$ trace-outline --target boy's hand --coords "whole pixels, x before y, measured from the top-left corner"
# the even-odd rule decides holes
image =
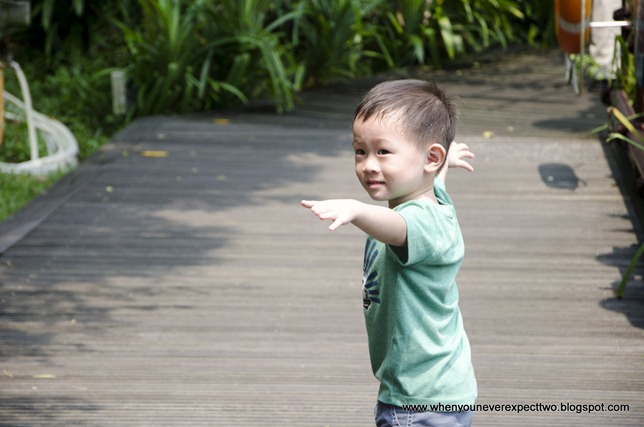
[[[471,172],[475,169],[464,159],[472,159],[475,157],[466,144],[454,141],[450,144],[450,148],[448,154],[448,168],[454,168],[459,167]]]
[[[361,204],[361,203],[355,200],[347,199],[334,199],[336,200],[314,201],[302,200],[301,205],[306,208],[310,209],[312,213],[316,215],[321,220],[330,220],[334,222],[329,226],[329,230],[334,230],[341,226],[352,222],[358,214]]]
[[[302,200],[300,205],[311,210],[319,219],[333,221],[329,227],[332,231],[343,225],[351,223],[362,231],[381,242],[395,246],[402,246],[406,244],[407,234],[406,222],[400,214],[393,210],[386,207],[367,204],[351,199],[336,199],[334,200],[316,201]]]

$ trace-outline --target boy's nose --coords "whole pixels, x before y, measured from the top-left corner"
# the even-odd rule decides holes
[[[364,160],[362,168],[363,172],[375,172],[379,170],[379,166],[377,160],[372,157],[369,157]]]

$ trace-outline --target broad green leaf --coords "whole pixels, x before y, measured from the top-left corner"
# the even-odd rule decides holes
[[[77,16],[79,16],[79,17],[83,15],[85,0],[74,0],[73,3],[74,10]]]
[[[445,49],[450,59],[455,59],[456,44],[456,40],[452,31],[452,27],[451,22],[448,17],[443,17],[439,19],[439,25]]]

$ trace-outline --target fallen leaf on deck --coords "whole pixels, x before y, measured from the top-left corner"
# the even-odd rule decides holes
[[[164,150],[144,150],[140,152],[141,156],[146,157],[159,158],[163,158],[168,156],[168,152]]]

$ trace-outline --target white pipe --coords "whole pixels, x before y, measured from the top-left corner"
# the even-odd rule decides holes
[[[12,163],[0,162],[0,172],[13,173],[29,173],[39,175],[43,175],[60,170],[77,166],[78,144],[74,136],[67,127],[58,121],[33,110],[31,96],[27,80],[18,63],[11,61],[11,66],[16,72],[23,96],[23,100],[5,91],[3,92],[5,100],[12,103],[19,109],[23,111],[24,116],[5,110],[5,117],[19,121],[26,122],[31,154],[31,160],[19,163]],[[46,141],[47,149],[47,156],[39,157],[36,127],[40,130]]]
[[[626,27],[630,26],[630,22],[628,21],[593,21],[588,23],[588,26],[592,28],[616,27]]]
[[[33,121],[33,114],[32,101],[28,83],[26,77],[18,63],[14,61],[11,61],[10,65],[16,72],[22,92],[24,103],[24,108],[28,133],[30,147],[31,157],[32,160],[37,160],[39,157],[38,143],[35,129]]]
[[[585,32],[587,21],[585,16],[586,12],[586,0],[581,0],[581,18],[580,41],[580,66],[579,77],[580,81],[578,95],[581,95],[582,91],[585,71],[584,66],[584,59],[585,61],[584,53],[586,40],[585,39]]]
[[[35,128],[41,130],[48,142],[48,147],[54,148],[46,156],[19,163],[10,163],[0,162],[0,172],[13,173],[31,173],[39,175],[47,174],[62,169],[77,166],[77,161],[78,145],[74,135],[70,132],[68,128],[58,121],[31,109],[32,122]],[[4,91],[5,100],[12,103],[25,112],[27,108],[25,103],[10,93]],[[24,117],[5,111],[5,116],[13,120],[24,121]]]

